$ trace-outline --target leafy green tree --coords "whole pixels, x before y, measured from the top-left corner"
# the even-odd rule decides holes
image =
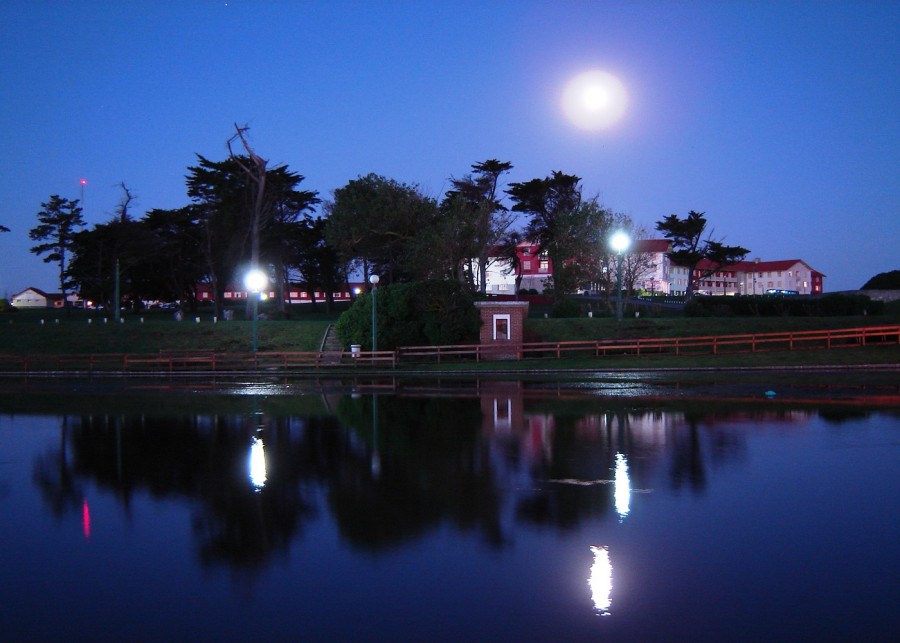
[[[115,302],[116,272],[120,274],[120,297],[134,302],[144,299],[143,294],[132,280],[133,273],[150,254],[151,248],[145,231],[141,223],[128,219],[114,219],[104,224],[97,224],[92,229],[80,231],[74,235],[71,247],[71,259],[66,274],[72,284],[76,285],[82,298],[101,303],[113,310],[120,302]]]
[[[203,233],[202,247],[206,264],[206,270],[213,289],[217,315],[221,316],[225,290],[229,281],[237,277],[238,267],[245,260],[249,252],[250,215],[247,210],[249,197],[245,176],[240,166],[232,159],[220,162],[211,161],[198,154],[198,164],[188,168],[187,184],[188,195],[192,202]]]
[[[727,266],[743,260],[750,251],[740,246],[728,246],[712,239],[712,231],[706,233],[707,221],[704,213],[692,211],[683,219],[674,214],[669,215],[656,223],[656,230],[661,231],[672,244],[672,249],[667,255],[673,263],[688,268],[688,282],[685,295],[686,300],[692,299],[698,282]],[[704,260],[709,261],[707,268],[699,271],[698,267]]]
[[[206,265],[202,248],[203,234],[195,208],[189,206],[174,210],[154,209],[146,213],[141,221],[151,247],[140,266],[137,278],[142,282],[142,290],[152,299],[167,301],[177,300],[187,302],[192,310],[196,308],[197,294],[197,284],[206,279]]]
[[[422,194],[416,186],[402,183],[374,174],[349,181],[346,186],[335,190],[333,201],[326,206],[327,220],[326,237],[329,245],[335,248],[348,266],[361,267],[365,279],[374,272],[380,275],[386,284],[411,280],[423,271],[421,239],[434,229],[438,219],[437,205],[434,200]]]
[[[287,313],[285,294],[289,282],[290,270],[297,256],[296,243],[311,243],[314,247],[312,251],[321,262],[324,242],[323,237],[324,224],[320,224],[315,235],[310,235],[310,219],[309,214],[320,201],[317,192],[297,189],[305,177],[281,167],[268,170],[265,184],[267,192],[263,212],[265,224],[261,232],[261,251],[264,262],[272,265],[275,279],[275,289],[278,294],[279,306],[282,313]],[[328,290],[329,309],[332,301],[332,290]],[[325,281],[324,275],[320,274],[318,280]]]
[[[458,282],[431,280],[396,284],[378,288],[376,309],[377,315],[378,350],[390,350],[400,346],[457,344],[477,341],[481,321],[472,298]],[[345,346],[356,344],[371,346],[372,293],[357,298],[349,310],[345,311],[338,320],[336,328],[339,337]]]
[[[253,260],[253,237],[259,233],[260,252],[259,265],[273,267],[278,289],[283,295],[285,269],[291,249],[281,242],[289,236],[286,227],[296,223],[296,219],[318,202],[317,192],[297,190],[304,177],[289,171],[283,166],[266,170],[264,183],[252,178],[244,168],[257,165],[249,158],[234,156],[222,162],[214,162],[198,154],[199,164],[188,168],[187,186],[203,235],[202,247],[207,265],[207,272],[215,293],[217,314],[221,314],[226,286],[231,281],[238,281],[242,277],[240,268]],[[260,184],[264,186],[262,204],[258,204]]]
[[[596,197],[583,202],[579,177],[556,171],[548,177],[521,183],[513,183],[507,191],[514,203],[512,210],[525,213],[530,217],[525,230],[525,237],[538,243],[541,252],[546,252],[553,266],[553,289],[555,297],[559,299],[574,291],[579,284],[595,274],[598,249],[602,247],[613,215],[608,209],[601,207]]]
[[[328,220],[307,215],[292,228],[293,235],[289,237],[293,250],[290,266],[299,272],[300,278],[310,293],[313,307],[316,304],[315,291],[320,288],[325,294],[326,311],[331,312],[334,305],[333,293],[341,287],[346,278],[342,268],[342,263],[336,250],[327,243],[325,233]]]
[[[66,294],[70,283],[66,277],[67,255],[71,250],[75,233],[85,225],[82,216],[82,210],[78,200],[70,200],[52,194],[49,201],[41,204],[43,209],[37,213],[39,224],[29,231],[29,238],[33,241],[43,241],[30,249],[35,255],[45,255],[43,262],[48,263],[56,263],[58,267],[59,283],[63,301],[67,302]]]
[[[445,194],[440,210],[448,228],[442,236],[442,246],[449,249],[452,255],[449,259],[451,273],[454,278],[468,285],[473,291],[477,288],[480,292],[485,293],[487,267],[499,241],[515,221],[515,216],[503,205],[498,197],[498,189],[501,176],[513,168],[511,163],[491,159],[471,165],[472,173],[460,179],[451,179],[452,189]]]

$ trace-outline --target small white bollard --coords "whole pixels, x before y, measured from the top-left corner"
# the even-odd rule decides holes
[[[195,323],[199,324],[201,320],[201,318],[199,317],[195,317]]]
[[[588,311],[587,315],[589,319],[593,317],[593,315],[592,311]]]
[[[140,317],[140,323],[143,324],[144,322],[144,318],[142,317]]]
[[[40,319],[40,325],[44,325],[45,324],[45,320],[44,319]]]
[[[104,317],[103,319],[103,323],[106,324],[108,323],[108,318]]]
[[[119,323],[122,324],[126,323],[125,322],[125,319],[121,317],[119,319]]]
[[[213,316],[212,321],[214,324],[217,323],[217,316]]]
[[[54,322],[57,326],[60,322],[60,321],[58,318],[54,320]]]
[[[92,324],[92,318],[88,318],[87,321],[88,325]]]

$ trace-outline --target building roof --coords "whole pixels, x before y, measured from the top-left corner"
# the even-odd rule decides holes
[[[750,261],[744,261],[720,266],[706,259],[702,259],[696,266],[696,270],[707,271],[729,271],[746,273],[763,272],[788,271],[798,264],[805,266],[812,273],[820,275],[824,277],[824,274],[812,268],[805,262],[799,259],[795,259],[768,261],[762,261],[758,260]]]
[[[30,291],[36,294],[45,298],[51,297],[51,295],[35,287],[27,287],[21,291],[13,294],[10,299],[16,298]]]
[[[824,274],[814,269],[801,259],[786,259],[788,260],[765,261],[756,260],[750,261],[743,261],[728,267],[729,269],[738,271],[747,272],[778,271],[783,271],[791,269],[797,264],[801,264],[814,273],[819,274],[824,276]]]

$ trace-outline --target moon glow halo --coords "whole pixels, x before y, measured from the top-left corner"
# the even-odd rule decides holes
[[[562,98],[562,107],[566,116],[573,124],[582,129],[594,131],[604,129],[612,125],[622,117],[627,106],[627,93],[623,84],[612,74],[599,70],[591,70],[580,74],[572,79],[566,86]]]

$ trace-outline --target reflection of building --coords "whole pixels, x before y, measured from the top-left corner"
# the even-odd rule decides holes
[[[523,391],[521,382],[484,382],[480,391],[480,398],[483,423],[482,427],[488,435],[493,434],[504,435],[520,431],[523,424]]]

